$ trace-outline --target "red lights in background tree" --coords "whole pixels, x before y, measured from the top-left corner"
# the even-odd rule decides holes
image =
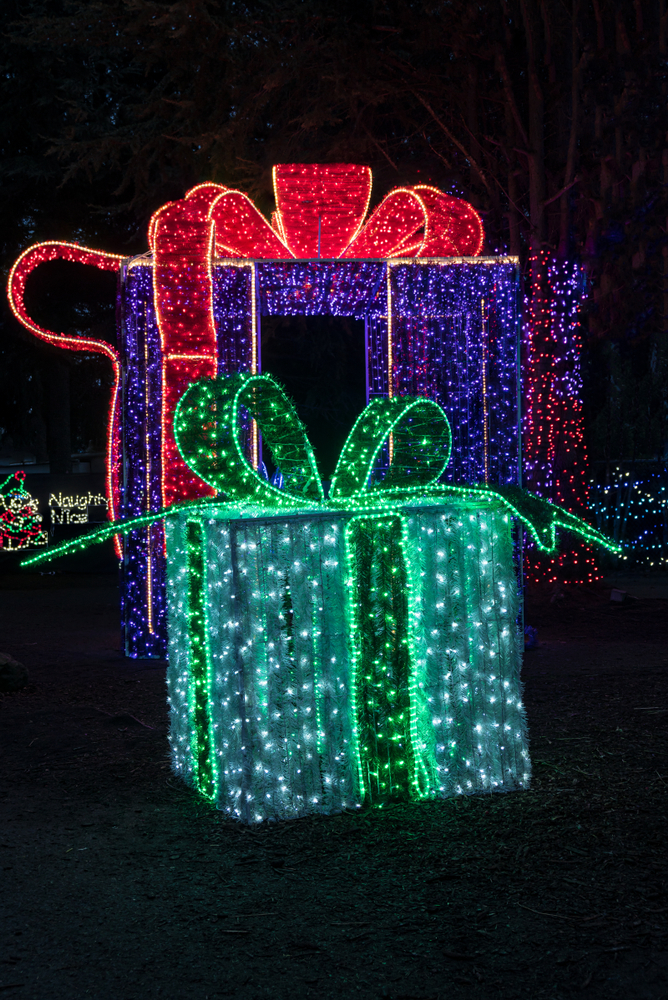
[[[560,259],[554,254],[543,252],[531,259],[531,293],[525,302],[523,328],[524,435],[523,454],[524,485],[533,492],[563,506],[574,514],[582,514],[588,505],[587,453],[584,434],[581,363],[582,342],[579,328],[578,313],[586,291],[586,275],[577,263]],[[567,537],[562,544],[561,552],[551,559],[539,559],[530,549],[527,558],[527,578],[529,582],[572,585],[591,583],[601,578],[593,551],[582,543]]]

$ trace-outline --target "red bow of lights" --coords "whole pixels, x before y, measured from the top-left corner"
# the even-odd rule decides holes
[[[149,221],[148,242],[153,255],[155,302],[162,354],[163,460],[163,499],[166,504],[193,495],[194,484],[177,451],[171,429],[171,415],[181,394],[193,379],[217,374],[217,341],[213,315],[212,258],[251,260],[427,258],[480,255],[484,234],[480,217],[470,204],[427,185],[397,188],[389,193],[368,217],[372,180],[370,167],[351,164],[275,165],[273,174],[276,209],[268,223],[246,194],[211,182],[195,186],[182,199],[162,206]],[[9,276],[8,298],[15,315],[34,335],[66,349],[101,353],[110,358],[115,372],[108,433],[107,487],[110,518],[115,518],[120,488],[119,466],[120,424],[118,409],[120,366],[118,353],[106,342],[48,331],[31,320],[24,302],[27,276],[44,261],[60,258],[118,271],[123,257],[53,241],[28,248],[15,263]]]
[[[166,504],[202,491],[179,456],[168,417],[192,380],[217,374],[217,338],[213,312],[211,258],[251,260],[477,256],[482,248],[483,234],[481,219],[470,204],[424,185],[391,191],[365,222],[370,200],[372,179],[370,167],[348,164],[282,165],[275,166],[273,173],[276,208],[270,226],[245,193],[207,182],[191,189],[182,200],[165,204],[154,214],[149,225],[149,243],[153,253],[156,313],[163,354],[163,460],[165,464],[162,495]]]
[[[208,182],[189,190],[184,199],[162,206],[151,219],[148,236],[152,251],[177,251],[179,247],[189,255],[205,253],[208,248],[220,258],[272,259],[428,257],[477,256],[482,249],[483,231],[480,217],[470,204],[427,185],[397,188],[388,194],[365,222],[371,196],[372,176],[369,167],[350,164],[306,165],[285,164],[274,166],[273,177],[276,208],[270,225],[244,193]]]

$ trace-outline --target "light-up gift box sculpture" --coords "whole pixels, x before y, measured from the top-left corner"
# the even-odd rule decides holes
[[[125,535],[162,517],[166,526],[170,640],[168,680],[173,766],[177,773],[224,812],[245,822],[286,819],[398,798],[416,800],[528,787],[530,769],[520,682],[522,639],[517,630],[518,595],[512,555],[511,521],[518,517],[542,550],[554,551],[557,525],[605,545],[608,540],[578,518],[514,486],[457,486],[441,482],[450,457],[452,436],[445,412],[432,400],[406,396],[373,400],[355,423],[339,459],[328,499],[324,494],[312,449],[291,403],[270,376],[245,373],[193,382],[179,400],[174,419],[175,443],[187,468],[218,495],[167,507],[161,512],[104,528],[25,562],[37,563],[121,532]],[[283,475],[285,488],[277,489],[255,470],[245,453],[244,428],[252,416]]]
[[[450,418],[455,436],[447,477],[451,482],[514,483],[519,481],[517,306],[517,259],[480,257],[483,226],[469,204],[424,185],[391,191],[365,222],[371,194],[371,172],[366,166],[332,165],[279,165],[274,172],[276,210],[270,226],[244,194],[209,183],[197,186],[182,200],[164,205],[150,220],[148,254],[128,260],[66,244],[43,244],[25,251],[10,273],[9,298],[16,315],[33,333],[67,349],[104,353],[114,365],[115,386],[109,422],[108,496],[110,517],[128,518],[210,492],[181,461],[171,433],[171,418],[178,398],[192,380],[240,371],[261,371],[260,338],[262,315],[323,314],[350,316],[365,320],[368,399],[412,394],[438,400]],[[37,264],[60,256],[119,272],[121,281],[118,350],[103,342],[55,334],[37,326],[25,312],[24,283]],[[166,654],[165,549],[161,522],[116,542],[123,569],[122,597],[125,652],[130,656],[161,656]],[[246,448],[255,466],[260,462],[260,440],[252,424]]]

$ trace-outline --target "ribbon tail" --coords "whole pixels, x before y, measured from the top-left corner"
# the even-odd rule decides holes
[[[583,520],[557,506],[554,510],[554,525],[578,534],[588,542],[592,544],[597,544],[617,554],[621,554],[622,546],[614,542],[608,537]]]
[[[618,554],[622,551],[621,547],[580,517],[549,501],[516,486],[504,486],[486,487],[478,486],[457,490],[488,497],[495,497],[502,501],[509,511],[523,523],[533,538],[539,550],[549,554],[556,550],[556,527],[573,532],[591,544],[596,544]]]
[[[174,516],[186,509],[196,512],[201,508],[205,508],[211,503],[210,499],[201,500],[202,498],[171,505],[154,512],[126,520],[118,520],[49,549],[21,561],[20,567],[27,567],[47,563],[58,557],[81,551],[95,544],[100,544],[117,535],[126,535],[134,531],[148,526],[159,520]]]
[[[37,337],[57,347],[76,352],[85,351],[104,355],[112,362],[114,379],[107,426],[106,490],[111,518],[119,502],[118,473],[119,438],[118,433],[118,404],[121,382],[121,362],[117,350],[106,342],[87,337],[71,336],[44,328],[37,324],[29,314],[25,301],[26,283],[33,271],[44,263],[60,259],[114,272],[119,271],[123,257],[101,251],[91,250],[74,244],[61,242],[47,242],[34,245],[23,252],[13,265],[8,279],[7,292],[10,307],[21,324]],[[117,538],[116,549],[118,557],[123,555]]]

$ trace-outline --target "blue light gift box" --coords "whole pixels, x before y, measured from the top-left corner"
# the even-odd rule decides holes
[[[329,315],[350,317],[364,322],[367,400],[408,394],[435,399],[449,416],[455,438],[446,477],[451,482],[515,483],[519,478],[518,393],[518,261],[514,258],[494,257],[434,259],[358,260],[323,260],[211,261],[211,305],[215,331],[215,369],[220,376],[240,371],[255,373],[261,368],[261,336],[263,316]],[[165,433],[165,402],[162,389],[163,353],[156,309],[155,262],[149,253],[123,262],[121,269],[119,341],[123,368],[122,498],[119,504],[120,517],[129,518],[161,509],[166,466],[161,443]],[[166,655],[165,563],[161,524],[127,537],[123,559],[123,644],[126,655],[136,658]],[[179,364],[200,364],[187,350]]]

